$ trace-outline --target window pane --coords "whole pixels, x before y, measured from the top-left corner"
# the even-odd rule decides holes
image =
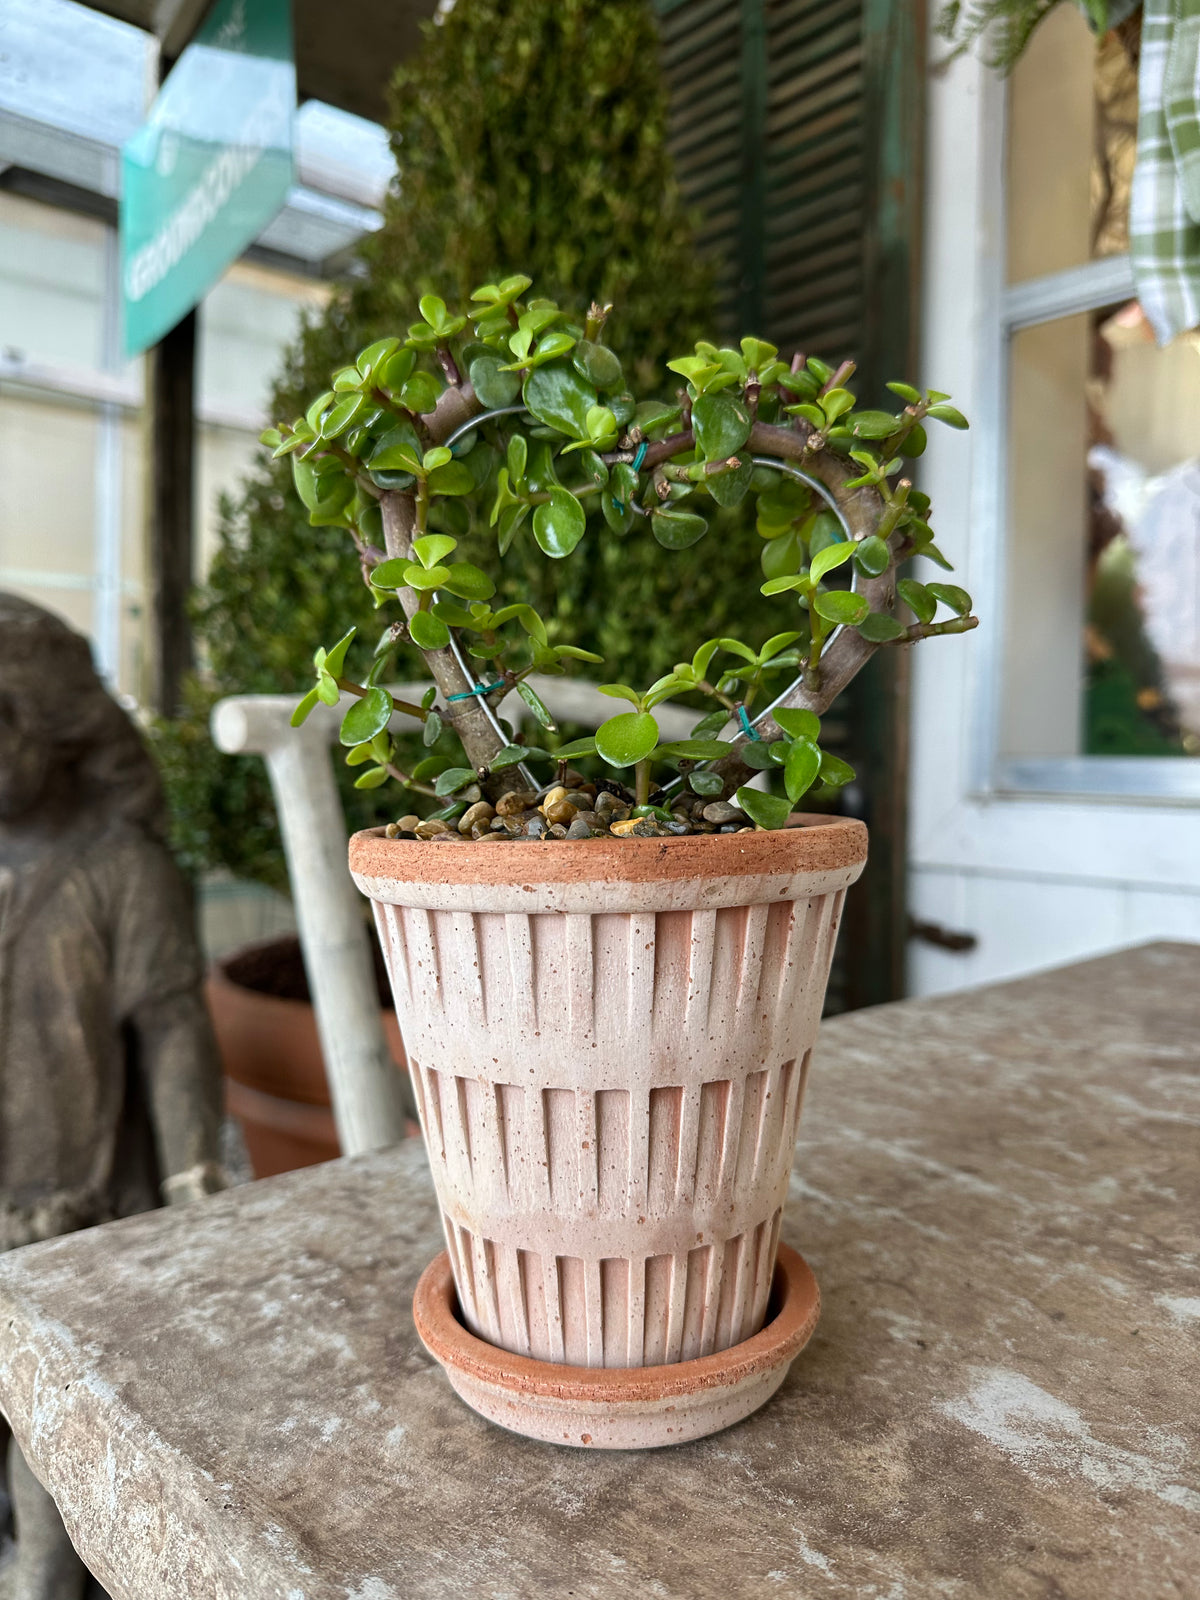
[[[1128,250],[1129,191],[1135,156],[1137,104],[1136,73],[1117,34],[1109,33],[1097,44],[1078,9],[1058,6],[1039,28],[1011,78],[1008,123],[1007,174],[1007,269],[1009,282],[1018,282]]]
[[[11,360],[82,370],[102,370],[106,226],[101,222],[0,191],[0,347]]]
[[[1200,427],[1200,335],[1188,334],[1158,350],[1139,306],[1133,302],[1023,330],[1012,340],[1010,374],[1009,565],[1002,754],[1017,759],[1078,755],[1153,756],[1200,754]]]

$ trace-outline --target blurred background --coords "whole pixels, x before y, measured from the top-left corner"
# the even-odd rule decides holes
[[[1055,6],[1007,79],[966,54],[946,70],[921,0],[442,0],[350,0],[336,8],[295,0],[290,12],[297,99],[287,194],[196,305],[144,352],[125,354],[119,221],[123,149],[140,133],[159,85],[215,14],[200,0],[6,0],[0,15],[0,584],[58,612],[89,636],[107,681],[142,718],[169,787],[177,852],[194,880],[203,939],[223,984],[303,1007],[306,992],[272,793],[260,759],[216,752],[207,719],[222,695],[295,691],[308,683],[312,642],[371,612],[338,530],[308,529],[284,471],[258,448],[258,431],[367,340],[408,324],[420,292],[460,297],[497,270],[528,271],[544,291],[614,299],[613,343],[636,354],[644,393],[694,338],[752,332],[792,351],[858,362],[856,388],[877,403],[889,378],[907,378],[951,392],[973,429],[932,439],[919,471],[945,549],[983,620],[977,633],[872,662],[826,726],[860,776],[841,804],[871,826],[872,865],[851,900],[829,997],[833,1010],[960,988],[1159,936],[1200,939],[1200,334],[1187,331],[1160,349],[1140,306],[1129,254],[1129,199],[1137,142],[1137,41],[1127,28],[1096,37],[1072,4]],[[534,585],[549,614],[606,657],[606,677],[661,671],[708,631],[764,638],[771,614],[757,601],[758,535],[730,516],[706,542],[666,563],[635,544],[586,547],[553,575],[513,550],[500,585]],[[332,1152],[318,1064],[300,1087],[247,1079],[241,1109],[295,1135],[290,1155],[255,1158],[259,1169]],[[341,784],[348,828],[397,811]],[[605,611],[618,568],[629,614]],[[222,0],[233,19],[268,0]]]

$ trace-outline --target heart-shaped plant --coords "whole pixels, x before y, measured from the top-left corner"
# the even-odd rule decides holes
[[[297,724],[319,699],[332,706],[351,695],[340,735],[363,788],[396,780],[443,803],[423,832],[514,835],[675,832],[738,826],[780,827],[804,795],[828,799],[855,775],[847,764],[820,747],[820,717],[876,648],[975,628],[970,597],[955,585],[896,578],[899,565],[918,553],[947,568],[929,523],[929,502],[903,474],[903,460],[923,453],[928,419],[966,428],[947,395],[891,382],[899,410],[859,410],[847,383],[854,369],[798,356],[786,364],[772,345],[747,337],[737,349],[704,343],[668,365],[682,382],[673,400],[635,402],[602,331],[612,308],[593,305],[582,320],[549,300],[529,297],[530,280],[517,276],[475,290],[469,317],[427,294],[408,336],[380,339],[339,372],[303,416],[262,436],[278,455],[288,454],[312,524],[346,526],[377,603],[394,611],[361,681],[346,666],[354,632],[315,655],[316,683],[296,709]],[[583,538],[650,534],[670,553],[706,537],[712,506],[734,507],[749,495],[755,503],[766,595],[779,595],[789,614],[760,648],[727,636],[700,641],[692,657],[646,688],[604,683],[602,692],[628,703],[588,738],[564,745],[529,677],[601,659],[555,637],[528,604],[490,605],[496,586],[482,567],[456,558],[454,503],[470,496],[489,507],[500,554],[528,536],[552,559],[567,559]],[[459,762],[432,755],[407,774],[398,767],[392,725],[396,712],[420,721],[429,747],[449,725],[462,744]],[[401,701],[386,687],[396,648],[406,640],[421,650],[433,681],[420,703]],[[713,704],[686,739],[662,741],[654,708],[684,694]],[[568,779],[568,763],[593,756],[634,783],[602,778],[582,797],[547,786]],[[497,708],[515,689],[546,736],[538,746],[522,743]],[[776,774],[782,793],[747,786],[755,773]]]

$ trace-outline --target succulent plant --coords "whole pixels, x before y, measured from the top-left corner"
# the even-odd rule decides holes
[[[379,339],[338,372],[303,415],[262,435],[277,456],[288,456],[312,525],[344,527],[382,619],[365,672],[350,671],[357,630],[315,653],[316,682],[296,709],[299,723],[319,700],[332,706],[349,696],[340,736],[362,788],[394,781],[445,802],[442,816],[515,788],[536,790],[570,762],[593,756],[631,778],[635,805],[647,811],[673,790],[718,799],[731,796],[759,827],[779,827],[803,796],[831,797],[855,775],[847,763],[820,748],[820,717],[876,648],[975,628],[969,595],[953,584],[897,577],[897,568],[918,553],[948,569],[929,522],[929,501],[904,474],[904,461],[924,452],[927,422],[968,426],[947,395],[894,381],[897,410],[859,409],[848,385],[853,369],[798,355],[785,363],[774,346],[749,336],[736,349],[703,342],[667,365],[680,382],[670,399],[636,402],[604,333],[614,308],[593,303],[584,315],[534,294],[528,277],[515,276],[477,288],[463,311],[427,294],[408,333]],[[602,683],[601,691],[627,703],[588,738],[564,744],[529,678],[601,659],[555,636],[531,604],[491,605],[496,585],[483,567],[455,558],[470,497],[487,505],[501,555],[518,539],[532,539],[549,560],[568,560],[584,539],[653,538],[669,556],[710,535],[710,512],[752,498],[762,542],[761,592],[780,599],[780,628],[759,646],[730,636],[698,640],[692,656],[646,687]],[[397,765],[392,720],[397,711],[421,723],[430,747],[448,725],[462,745],[460,762],[434,754],[405,772]],[[433,681],[419,703],[398,699],[386,685],[400,643],[420,649]],[[688,739],[662,741],[654,708],[684,694],[711,702]],[[542,731],[537,746],[522,743],[497,708],[515,690]],[[756,771],[777,775],[782,794],[746,786]],[[730,586],[750,576],[730,571]]]

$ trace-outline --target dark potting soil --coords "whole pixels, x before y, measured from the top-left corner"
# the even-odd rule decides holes
[[[300,941],[295,935],[284,935],[248,948],[224,960],[221,965],[228,980],[241,987],[276,998],[312,1003]],[[386,970],[381,952],[372,934],[370,945],[381,1008],[390,1008],[392,1002]]]

